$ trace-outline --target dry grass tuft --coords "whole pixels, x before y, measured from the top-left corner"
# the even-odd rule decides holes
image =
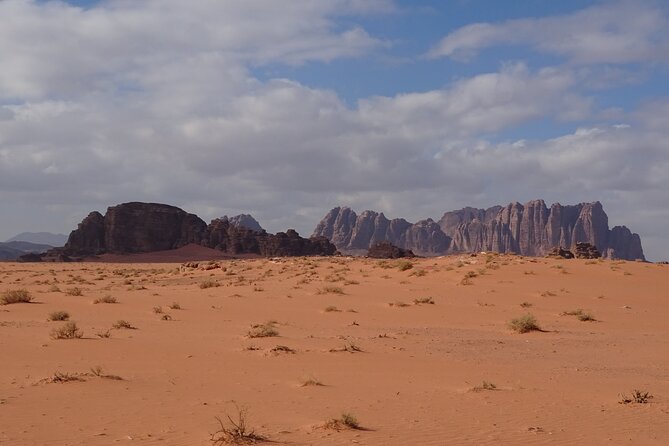
[[[577,317],[579,321],[589,322],[593,321],[597,321],[596,320],[593,314],[589,312],[587,312],[581,309],[577,309],[577,310],[563,312],[561,315],[566,316],[575,316]]]
[[[535,317],[531,314],[527,314],[520,317],[512,319],[508,324],[511,329],[519,333],[526,333],[532,331],[542,331],[538,324]]]
[[[65,294],[72,296],[82,296],[83,294],[83,290],[78,287],[72,287],[74,288],[70,288],[65,291]]]
[[[318,294],[341,294],[341,295],[345,294],[342,288],[340,287],[327,285],[318,291]]]
[[[417,298],[413,300],[413,301],[415,305],[430,304],[435,304],[435,303],[432,297],[424,297],[422,298]]]
[[[92,302],[95,304],[102,304],[100,303],[109,304],[113,304],[118,303],[117,299],[116,298],[111,296],[112,295],[106,295],[106,296],[99,298],[96,299]]]
[[[220,417],[215,417],[219,424],[218,430],[212,434],[210,439],[214,446],[219,446],[229,444],[241,445],[248,444],[254,444],[267,441],[265,436],[255,433],[254,429],[249,428],[247,419],[248,409],[236,407],[237,413],[236,420],[233,420],[231,416],[227,414],[225,416],[227,420],[225,423]]]
[[[274,337],[279,336],[279,333],[275,326],[275,322],[270,321],[263,324],[253,324],[247,334],[249,338],[253,338]]]
[[[56,340],[63,339],[75,339],[83,337],[83,333],[78,327],[75,322],[71,321],[58,328],[55,328],[51,331],[50,336],[51,338]]]
[[[51,312],[48,316],[48,321],[68,321],[70,316],[68,312],[64,311],[53,311],[55,312]]]
[[[219,287],[220,285],[217,281],[209,279],[207,279],[200,283],[199,286],[201,289],[205,289],[215,287]]]
[[[10,290],[4,291],[0,297],[0,305],[5,305],[21,303],[30,303],[33,299],[30,293],[25,289],[18,289],[16,290]]]
[[[357,430],[361,429],[360,425],[356,417],[352,414],[347,412],[342,414],[339,418],[333,418],[329,420],[322,426],[326,429],[332,429],[337,431],[347,429]]]
[[[634,389],[630,397],[624,394],[621,394],[621,399],[618,404],[632,404],[630,403],[639,404],[645,404],[649,403],[654,396],[648,392]]]
[[[111,328],[118,329],[138,329],[135,327],[127,321],[123,320],[119,320],[111,326],[113,327]]]
[[[484,380],[481,385],[473,387],[472,391],[476,392],[485,391],[493,391],[498,390],[497,386],[494,383],[488,382]]]

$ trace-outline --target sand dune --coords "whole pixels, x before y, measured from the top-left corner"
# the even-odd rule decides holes
[[[0,263],[0,291],[27,289],[34,303],[0,305],[0,445],[208,445],[218,425],[215,418],[236,413],[236,406],[248,408],[248,424],[272,441],[295,445],[644,444],[664,445],[669,437],[669,266],[634,262],[535,259],[512,256],[480,255],[421,259],[405,262],[350,258],[295,258],[204,261],[196,268],[183,268],[180,263],[115,263],[129,259],[111,258],[95,263],[57,264]],[[54,340],[49,333],[66,322],[46,321],[49,313],[65,310],[83,333],[80,339]],[[509,320],[529,313],[535,316],[542,331],[519,334],[507,327]],[[324,423],[347,412],[356,417],[362,429],[327,429]],[[648,404],[620,404],[621,394],[630,395],[635,388],[654,395]],[[253,338],[247,336],[254,325],[269,324],[279,335]],[[119,320],[125,320],[137,329],[112,329]],[[575,313],[579,308],[596,320],[582,322]],[[135,257],[131,260],[169,261],[169,257]],[[117,303],[92,303],[106,296],[117,299]]]

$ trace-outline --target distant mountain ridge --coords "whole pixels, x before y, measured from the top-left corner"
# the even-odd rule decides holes
[[[7,240],[6,243],[9,242],[19,241],[28,242],[36,244],[47,245],[54,247],[64,246],[67,241],[68,237],[67,235],[58,233],[58,234],[47,232],[23,232]]]
[[[428,219],[412,223],[400,218],[389,220],[381,213],[367,210],[358,215],[348,207],[335,207],[318,224],[313,235],[326,237],[342,252],[357,254],[363,253],[377,242],[386,240],[403,249],[409,249],[420,255],[438,255],[469,252],[490,251],[536,256],[543,256],[553,248],[560,246],[569,248],[577,242],[587,242],[596,246],[604,257],[631,260],[640,259],[645,260],[640,237],[623,225],[609,229],[608,218],[600,202],[563,205],[557,203],[548,208],[543,200],[534,200],[524,204],[516,203],[484,209],[468,207],[455,211],[445,212],[438,222]]]
[[[54,247],[53,246],[44,244],[38,244],[22,241],[12,241],[8,242],[0,243],[0,260],[17,260],[20,256],[31,253],[42,253]]]
[[[253,254],[270,257],[277,256],[334,255],[337,249],[324,237],[303,238],[292,229],[274,234],[270,234],[263,230],[254,218],[249,215],[218,218],[207,224],[200,218],[177,207],[158,203],[129,202],[109,207],[104,215],[96,211],[90,213],[70,235],[64,247],[52,249],[38,259],[31,260],[65,261],[75,258],[83,258],[104,254],[127,254],[174,250],[190,244],[194,244],[218,250],[228,254]],[[247,226],[260,228],[259,232]]]

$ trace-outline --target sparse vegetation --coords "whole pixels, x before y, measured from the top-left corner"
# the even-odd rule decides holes
[[[532,303],[525,301],[520,304],[520,306],[523,308],[527,308],[532,307]]]
[[[263,324],[253,324],[247,334],[249,338],[253,338],[274,337],[279,336],[279,333],[275,326],[275,323],[270,321]]]
[[[363,352],[363,350],[354,343],[352,342],[347,342],[343,347],[330,349],[329,352],[335,353],[338,352],[345,352],[354,353]]]
[[[10,290],[4,291],[0,297],[0,305],[5,305],[21,303],[30,303],[33,299],[30,293],[25,289],[17,289],[15,290]]]
[[[153,307],[153,312],[156,314],[162,314],[163,312],[163,310],[161,306],[155,306],[157,307]]]
[[[65,339],[75,339],[83,337],[83,333],[78,327],[76,323],[71,321],[60,327],[53,329],[50,334],[51,338],[56,340]]]
[[[632,404],[630,403],[639,404],[646,404],[650,402],[650,398],[651,399],[655,397],[648,392],[634,389],[632,392],[630,397],[624,394],[621,394],[621,400],[618,402],[621,404]]]
[[[417,298],[413,300],[413,301],[415,305],[428,304],[435,304],[435,303],[432,297],[424,297],[422,298]]]
[[[353,414],[347,412],[342,414],[339,418],[333,418],[329,420],[325,423],[324,428],[329,429],[337,430],[350,429],[356,430],[360,429],[360,425],[357,419]]]
[[[323,287],[323,288],[319,290],[318,294],[345,294],[342,288],[337,286],[332,286],[328,285]]]
[[[277,345],[271,349],[270,352],[275,354],[288,353],[293,354],[297,351],[287,346],[283,345]]]
[[[340,312],[342,311],[335,306],[329,306],[324,309],[324,312]]]
[[[413,264],[411,261],[405,260],[399,260],[397,263],[397,268],[401,271],[406,271],[413,268]]]
[[[317,386],[324,386],[324,384],[319,380],[313,376],[307,376],[309,377],[302,378],[300,382],[300,386],[302,387]]]
[[[105,339],[105,338],[109,338],[111,337],[111,333],[110,330],[107,330],[103,332],[101,331],[97,332],[96,335],[97,337]]]
[[[233,420],[231,416],[227,414],[225,416],[227,420],[225,423],[220,417],[215,417],[219,424],[218,430],[211,434],[211,442],[216,446],[220,446],[228,444],[253,444],[266,441],[267,439],[265,436],[255,433],[254,429],[250,428],[247,423],[248,409],[236,406],[237,413],[236,420]]]
[[[199,286],[201,289],[205,289],[209,288],[221,286],[220,285],[217,281],[211,279],[207,279],[200,283]]]
[[[484,380],[481,385],[476,386],[471,390],[476,392],[485,391],[491,391],[498,390],[496,385],[493,383]]]
[[[508,324],[511,329],[519,333],[526,333],[532,331],[541,331],[541,330],[534,316],[530,314],[527,314],[520,317],[512,319]]]
[[[180,310],[182,309],[179,303],[177,302],[173,302],[170,306],[169,304],[169,308],[173,310]]]
[[[78,287],[72,287],[74,288],[70,288],[65,291],[65,294],[72,296],[82,296],[83,294],[83,290]]]
[[[68,321],[70,316],[68,312],[64,311],[55,311],[48,314],[48,321]]]
[[[563,312],[561,315],[566,316],[575,316],[581,321],[596,321],[595,317],[589,312],[587,312],[581,309],[577,309],[577,310]]]
[[[135,329],[137,328],[127,321],[123,320],[119,320],[111,326],[113,327],[111,328],[118,329]]]
[[[92,302],[95,304],[102,304],[100,303],[109,304],[114,304],[118,302],[116,297],[112,297],[111,295],[106,295],[106,296],[99,298],[96,299]]]

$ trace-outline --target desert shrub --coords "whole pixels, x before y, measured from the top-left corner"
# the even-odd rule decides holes
[[[161,320],[166,321],[171,321],[172,319],[172,317],[168,314],[163,314],[161,318]]]
[[[296,350],[284,345],[277,345],[271,349],[270,352],[275,354],[286,353],[290,353],[292,354],[296,352]]]
[[[265,436],[255,433],[254,429],[250,428],[247,421],[248,413],[247,409],[236,406],[237,412],[236,420],[233,420],[231,416],[227,414],[225,416],[227,420],[224,422],[220,417],[215,417],[219,424],[219,428],[211,435],[211,441],[215,446],[219,446],[227,444],[252,444],[268,440]]]
[[[399,260],[397,263],[397,268],[401,271],[406,271],[413,268],[413,264],[411,261],[405,260]]]
[[[409,274],[411,276],[422,277],[426,275],[427,275],[427,271],[424,269],[417,269],[419,270],[415,270]]]
[[[96,336],[100,338],[109,338],[111,337],[111,333],[110,330],[105,330],[107,331],[100,331],[96,333]]]
[[[75,322],[70,322],[66,323],[62,326],[51,331],[50,336],[53,339],[74,339],[83,337],[83,333],[78,327]]]
[[[435,303],[432,297],[425,297],[421,298],[417,298],[413,301],[415,305],[428,304],[435,304]]]
[[[207,279],[200,283],[199,286],[201,289],[205,289],[209,288],[221,286],[220,285],[217,281],[211,279]]]
[[[324,384],[319,380],[313,376],[309,376],[301,379],[300,384],[301,387],[316,386],[324,386]]]
[[[519,333],[526,333],[532,331],[539,331],[541,330],[534,316],[530,314],[527,314],[520,317],[512,319],[508,324],[511,329]]]
[[[394,307],[402,308],[407,307],[410,305],[406,303],[401,301],[395,301],[397,302],[392,302],[388,304],[389,306]]]
[[[48,316],[48,321],[68,321],[70,316],[68,312],[64,311],[53,311],[55,312],[51,312]]]
[[[650,398],[651,399],[655,397],[648,392],[634,389],[630,397],[624,394],[621,394],[621,400],[618,402],[621,404],[628,404],[632,403],[639,404],[646,404],[650,402]]]
[[[83,291],[80,288],[76,287],[72,287],[74,288],[70,288],[65,291],[65,294],[72,296],[81,296],[83,295]]]
[[[523,302],[519,305],[523,308],[527,308],[532,307],[532,303],[526,301],[524,302]]]
[[[247,334],[249,338],[275,337],[280,335],[275,326],[274,322],[267,322],[263,324],[253,324]]]
[[[592,314],[581,309],[577,309],[577,310],[563,312],[561,315],[575,316],[581,321],[596,321],[596,320]]]
[[[30,293],[25,289],[18,289],[16,290],[10,290],[4,291],[0,297],[0,305],[6,305],[20,303],[30,303],[33,299]]]
[[[344,429],[353,429],[355,430],[360,429],[360,425],[357,419],[353,414],[347,412],[342,414],[339,418],[333,418],[327,421],[324,426],[327,429],[341,430]]]
[[[170,306],[169,304],[169,308],[173,310],[181,310],[181,307],[179,303],[177,302],[173,302]]]
[[[136,329],[136,327],[135,327],[127,321],[123,320],[119,320],[111,326],[113,327],[111,328],[118,329]]]
[[[92,302],[95,304],[99,304],[103,303],[108,304],[114,304],[118,302],[116,297],[112,297],[111,295],[106,295],[106,296],[99,298],[96,299]]]
[[[162,314],[163,312],[163,310],[161,306],[155,306],[157,307],[153,307],[153,312],[156,314]]]
[[[482,391],[492,391],[497,390],[497,386],[494,383],[488,382],[484,380],[481,385],[477,386],[475,386],[472,390],[477,392]]]
[[[319,294],[345,294],[342,288],[340,287],[334,286],[330,286],[328,285],[319,290]]]
[[[339,312],[342,310],[340,310],[335,306],[329,306],[324,309],[325,312]]]

